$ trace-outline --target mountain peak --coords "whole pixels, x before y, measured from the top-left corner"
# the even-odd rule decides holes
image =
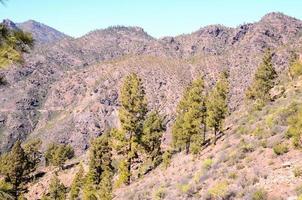
[[[38,22],[34,20],[27,20],[29,21],[24,21],[26,22],[16,24],[17,27],[27,32],[33,33],[32,34],[37,43],[42,44],[52,43],[60,40],[64,38],[70,37],[59,31],[42,23]]]
[[[292,17],[280,12],[272,12],[270,13],[269,13],[263,16],[260,21],[263,22],[263,21],[270,22],[279,21],[281,20],[285,22],[294,21],[298,21],[298,19]]]
[[[2,22],[2,24],[3,24],[8,28],[14,30],[18,29],[18,28],[14,22],[8,19],[4,19]]]

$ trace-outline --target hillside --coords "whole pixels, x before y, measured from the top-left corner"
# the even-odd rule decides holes
[[[5,21],[11,29],[18,28],[32,33],[37,42],[35,48],[24,54],[24,62],[12,64],[0,69],[0,75],[5,78],[5,84],[0,84],[0,152],[5,152],[11,149],[17,140],[26,141],[39,137],[43,142],[43,150],[51,143],[70,144],[79,158],[70,161],[70,167],[59,172],[64,185],[71,186],[71,177],[77,170],[79,161],[83,161],[86,170],[88,161],[87,153],[91,139],[101,135],[111,128],[119,128],[120,89],[124,79],[128,74],[135,72],[142,80],[150,110],[157,109],[164,118],[164,122],[167,129],[163,134],[162,145],[164,151],[170,147],[172,138],[170,126],[174,123],[177,105],[187,85],[199,76],[204,76],[207,88],[211,89],[217,81],[219,72],[225,71],[229,72],[230,90],[228,102],[230,113],[226,120],[225,133],[218,141],[217,146],[211,145],[206,148],[196,157],[182,153],[174,154],[170,165],[166,170],[159,166],[144,176],[135,180],[130,186],[124,186],[114,190],[114,199],[160,199],[161,194],[166,199],[209,199],[209,193],[220,193],[212,199],[251,199],[251,195],[259,189],[267,190],[269,199],[285,199],[291,197],[295,199],[297,195],[296,189],[301,183],[300,177],[295,177],[293,170],[302,166],[301,151],[291,147],[289,139],[284,136],[288,128],[287,117],[282,114],[289,112],[293,103],[302,104],[300,91],[301,79],[293,80],[286,78],[291,60],[292,52],[302,55],[302,21],[279,13],[269,13],[258,22],[241,25],[233,29],[219,24],[203,27],[193,33],[158,39],[152,37],[141,28],[118,26],[93,31],[79,38],[72,38],[52,28],[34,21],[16,24],[10,21]],[[279,76],[278,82],[286,92],[259,111],[252,109],[244,100],[245,93],[268,47],[273,53],[272,62]],[[28,199],[39,199],[46,189],[55,170],[50,167],[42,167],[38,169],[46,174],[34,183],[30,183]],[[273,147],[280,143],[289,145],[289,152],[279,156],[274,154]]]
[[[100,104],[97,106],[108,106],[94,101],[95,98],[99,99],[104,98],[101,93],[89,94],[96,88],[103,88],[107,81],[100,81],[86,87],[82,80],[82,74],[94,74],[101,78],[104,74],[117,73],[111,70],[112,65],[101,62],[111,60],[114,65],[127,71],[131,71],[133,67],[138,67],[143,79],[153,79],[171,86],[164,89],[164,93],[171,94],[174,89],[180,91],[180,85],[173,85],[176,81],[184,84],[199,74],[204,74],[209,83],[213,83],[220,71],[227,69],[230,73],[231,89],[230,106],[233,111],[241,103],[244,91],[249,84],[252,76],[260,61],[264,50],[269,47],[274,49],[275,54],[273,59],[278,72],[282,73],[286,69],[290,51],[300,48],[302,21],[277,13],[272,13],[263,17],[261,21],[254,24],[243,25],[233,29],[220,26],[211,26],[203,28],[194,33],[173,38],[154,39],[141,29],[134,27],[114,27],[102,30],[94,31],[80,38],[74,39],[67,38],[55,43],[47,45],[42,48],[36,48],[31,54],[26,56],[26,61],[22,67],[14,66],[0,73],[4,74],[9,84],[1,89],[0,100],[4,110],[0,114],[2,121],[1,130],[3,139],[1,149],[10,147],[17,138],[25,139],[31,133],[36,133],[47,116],[51,116],[53,111],[59,110],[66,113],[67,107],[76,104],[83,107],[86,101],[90,101]],[[180,59],[181,65],[171,70],[176,74],[186,73],[187,80],[180,76],[174,80],[170,77],[165,75],[157,77],[158,73],[165,74],[164,69],[172,67],[174,58]],[[84,132],[89,136],[105,130],[106,125],[90,115],[92,121],[99,121],[101,129],[96,129],[93,126]],[[53,95],[60,95],[62,99],[56,105],[49,108],[47,103],[58,98]],[[71,121],[62,122],[65,126],[77,122],[72,115],[65,117]],[[80,134],[79,130],[71,130],[67,133],[70,138],[74,135]],[[70,93],[72,87],[64,84],[67,79],[74,84],[74,92]],[[127,64],[128,57],[139,61],[131,66]],[[152,59],[145,59],[144,55],[154,56],[158,57],[153,63]],[[79,141],[72,141],[73,145],[88,146],[86,142],[80,145]],[[64,89],[60,84],[70,88],[69,90]],[[99,117],[105,119],[103,114],[99,113]],[[64,97],[65,92],[69,93],[69,97]],[[158,69],[154,70],[154,65],[159,65]],[[173,117],[173,112],[165,113]],[[52,130],[44,130],[57,132],[56,127]],[[115,79],[113,85],[119,85]],[[164,104],[173,107],[170,102]],[[179,96],[174,96],[176,103]],[[112,91],[110,86],[106,92]],[[74,98],[81,94],[82,98]],[[64,139],[59,142],[68,142]],[[4,111],[9,108],[9,113]],[[192,52],[187,50],[196,49]],[[157,87],[155,84],[150,87]],[[82,151],[83,148],[77,150]]]

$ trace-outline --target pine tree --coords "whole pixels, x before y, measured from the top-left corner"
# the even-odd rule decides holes
[[[51,180],[49,187],[49,197],[54,200],[65,200],[66,198],[66,190],[65,186],[61,183],[57,176],[55,175]]]
[[[258,102],[262,104],[270,99],[269,92],[274,86],[274,81],[277,77],[277,74],[273,66],[272,60],[273,54],[272,54],[269,49],[265,54],[263,58],[262,62],[255,73],[253,81],[250,87],[247,89],[246,96],[248,99],[260,101]]]
[[[104,170],[101,177],[101,181],[99,185],[99,192],[98,190],[99,198],[101,200],[111,200],[112,198],[112,180],[113,176],[112,169],[110,168],[106,169],[104,169]]]
[[[206,107],[207,105],[207,125],[214,130],[214,144],[216,144],[217,137],[217,133],[218,131],[222,131],[222,123],[226,116],[228,112],[228,108],[227,101],[229,89],[228,76],[228,74],[224,72],[220,76],[220,77],[215,86],[210,93],[208,97]]]
[[[6,179],[11,183],[13,187],[12,190],[13,196],[17,199],[21,193],[20,192],[22,189],[24,183],[30,172],[27,158],[25,153],[22,147],[21,146],[21,142],[17,141],[14,145],[11,152],[6,156],[7,161],[6,161],[4,165]]]
[[[110,139],[109,132],[108,132],[97,138],[93,140],[93,141],[90,148],[90,155],[89,168],[88,177],[89,181],[93,183],[94,185],[98,185],[100,183],[102,174],[105,170],[112,170],[111,162],[111,152],[112,150],[110,144]]]
[[[93,199],[98,197],[105,200],[112,199],[111,192],[112,192],[112,188],[113,170],[111,156],[112,158],[112,151],[110,139],[110,131],[95,139],[92,143],[90,150],[90,154],[89,171],[86,180],[86,186],[84,191],[84,195],[85,199]]]
[[[199,78],[192,82],[187,88],[185,92],[183,97],[180,102],[177,109],[177,115],[176,120],[172,128],[173,142],[174,146],[182,150],[185,149],[187,153],[192,152],[197,154],[200,149],[202,141],[205,141],[205,127],[206,107],[205,102],[206,104],[205,90],[203,78]]]
[[[25,144],[23,146],[25,152],[27,157],[30,171],[33,172],[35,171],[38,165],[41,161],[42,154],[40,150],[41,149],[42,141],[39,139],[35,139],[31,140]]]
[[[150,158],[151,158],[152,163],[160,154],[161,141],[162,135],[165,129],[163,122],[163,120],[161,116],[159,116],[157,112],[150,112],[152,113],[148,114],[144,122],[143,127],[143,133],[141,139],[142,145]]]
[[[74,152],[73,148],[69,145],[57,144],[50,144],[44,155],[46,163],[46,165],[52,164],[51,165],[59,167],[61,169],[63,169],[64,165],[67,160],[72,158],[74,156]]]
[[[12,185],[9,183],[5,182],[5,180],[0,180],[0,199],[10,200],[14,200],[15,199],[12,194]],[[1,169],[1,165],[0,167]]]
[[[81,190],[84,183],[84,171],[83,166],[81,163],[79,169],[74,178],[71,186],[70,193],[70,200],[75,200],[79,198],[79,196],[80,190]]]
[[[130,184],[131,170],[133,158],[137,157],[138,147],[140,138],[142,133],[142,128],[145,117],[147,110],[147,102],[145,96],[145,91],[140,78],[135,74],[131,74],[127,76],[121,89],[120,99],[121,107],[119,111],[119,115],[123,132],[126,134],[127,144],[127,156],[126,154],[128,165],[127,163],[127,167],[128,172],[126,173],[128,176],[126,181],[125,179],[125,184]]]

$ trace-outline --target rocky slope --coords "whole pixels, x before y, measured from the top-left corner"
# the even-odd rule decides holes
[[[9,67],[0,71],[6,77],[8,84],[0,86],[0,102],[1,106],[0,117],[0,147],[2,151],[10,148],[15,140],[38,136],[62,143],[70,143],[76,148],[76,152],[80,154],[88,147],[90,138],[100,134],[109,127],[118,125],[116,114],[118,107],[118,88],[124,76],[130,72],[136,72],[143,78],[151,108],[160,108],[168,123],[173,119],[176,105],[184,87],[194,78],[199,75],[205,75],[209,85],[215,81],[219,72],[226,69],[230,72],[231,90],[230,107],[233,111],[242,103],[244,91],[249,84],[252,76],[257,67],[266,48],[272,48],[275,53],[273,58],[276,69],[281,74],[286,70],[290,51],[300,49],[302,25],[301,21],[279,13],[270,13],[254,24],[245,24],[235,28],[229,28],[219,25],[208,26],[190,34],[159,39],[155,39],[138,27],[111,27],[107,29],[93,31],[82,37],[74,39],[66,37],[59,41],[37,47],[27,56],[24,64]],[[166,143],[169,143],[169,128],[165,135]]]
[[[29,20],[21,23],[17,23],[16,26],[22,30],[26,32],[28,32],[32,33],[33,38],[36,40],[36,44],[50,44],[56,42],[65,38],[70,38],[70,36],[68,36],[65,34],[58,31],[53,28],[41,23],[37,22],[33,20]]]

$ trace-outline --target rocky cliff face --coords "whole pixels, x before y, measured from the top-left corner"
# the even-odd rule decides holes
[[[219,25],[208,26],[190,34],[159,39],[152,38],[140,28],[134,27],[112,27],[107,29],[94,31],[80,38],[63,37],[60,41],[47,43],[42,47],[38,46],[27,56],[24,64],[7,68],[0,71],[6,77],[8,84],[0,87],[0,150],[9,149],[16,139],[24,140],[30,137],[42,137],[48,142],[54,141],[64,143],[71,143],[79,154],[88,147],[90,138],[100,134],[110,127],[119,125],[117,117],[119,88],[124,76],[131,72],[136,72],[143,78],[146,89],[150,108],[159,109],[165,115],[168,126],[173,120],[175,108],[185,86],[198,75],[204,75],[210,87],[215,81],[218,73],[223,70],[228,70],[230,74],[231,88],[230,107],[233,111],[242,103],[244,91],[249,84],[252,76],[257,67],[266,48],[272,48],[275,54],[273,59],[278,72],[282,73],[286,68],[290,51],[299,49],[301,42],[302,21],[277,13],[272,13],[265,16],[258,22],[251,24],[245,24],[235,28],[229,28]],[[169,128],[165,136],[165,142],[169,143]],[[48,29],[41,29],[36,32],[42,32]]]

